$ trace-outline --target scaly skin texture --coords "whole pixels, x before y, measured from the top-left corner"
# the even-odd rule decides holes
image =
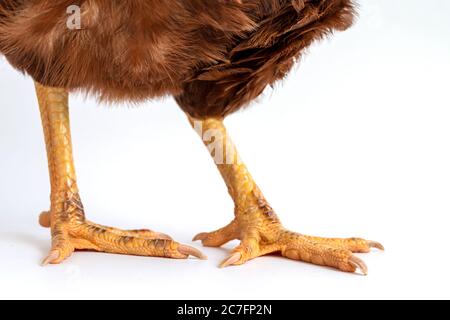
[[[191,247],[179,244],[166,235],[148,230],[137,230],[125,231],[96,224],[86,220],[77,185],[73,159],[69,117],[68,98],[68,92],[64,89],[44,87],[36,82],[36,90],[39,102],[46,144],[51,185],[51,207],[49,212],[44,212],[40,217],[40,222],[42,226],[51,228],[52,242],[52,248],[48,257],[44,260],[44,264],[56,264],[65,260],[76,250],[90,250],[110,253],[174,258],[179,259],[186,259],[191,255],[201,258],[205,258],[199,251]]]
[[[222,121],[217,119],[197,120],[190,118],[191,124],[200,135],[212,153],[221,174],[235,203],[235,219],[227,226],[219,230],[209,233],[202,233],[196,236],[193,240],[201,240],[206,247],[219,247],[230,241],[238,239],[242,242],[221,265],[223,267],[242,264],[257,257],[278,252],[287,258],[335,268],[347,272],[354,272],[360,269],[362,273],[367,274],[368,269],[362,260],[353,255],[353,253],[367,253],[374,247],[383,250],[383,246],[376,242],[356,238],[344,239],[337,239],[312,237],[289,231],[283,227],[279,219],[264,197],[244,164],[240,159],[235,146],[230,138]]]

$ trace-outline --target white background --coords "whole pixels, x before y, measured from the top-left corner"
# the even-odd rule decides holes
[[[275,257],[260,258],[241,267],[221,270],[216,267],[236,242],[222,249],[203,249],[210,259],[181,261],[90,253],[77,253],[63,265],[44,268],[38,264],[50,247],[49,231],[38,226],[38,214],[49,207],[49,188],[46,159],[37,104],[31,79],[20,75],[2,60],[0,64],[0,298],[229,298],[305,299],[322,298],[449,298],[450,272],[449,244],[450,184],[450,2],[445,0],[361,0],[360,18],[355,27],[313,47],[295,72],[273,92],[268,92],[256,105],[227,119],[229,129],[255,178],[286,226],[302,233],[324,236],[361,236],[382,242],[388,248],[385,253],[375,252],[363,257],[371,269],[368,277],[342,273],[329,269]],[[124,228],[147,227],[168,233],[187,244],[194,234],[223,226],[232,220],[233,206],[218,173],[202,144],[172,100],[150,103],[135,109],[98,106],[95,100],[72,97],[71,108],[76,162],[82,195],[89,219],[101,223]]]

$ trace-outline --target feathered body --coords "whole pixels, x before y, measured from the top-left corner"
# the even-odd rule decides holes
[[[285,76],[302,53],[311,43],[335,30],[343,30],[351,26],[355,14],[352,0],[98,0],[0,0],[0,51],[14,67],[28,74],[43,85],[83,91],[94,94],[107,101],[140,101],[162,96],[173,95],[183,110],[194,118],[224,117],[246,105],[262,93],[265,88]],[[81,10],[81,29],[71,29],[66,26],[69,16],[66,8],[77,4]]]
[[[18,69],[34,78],[46,145],[51,186],[50,210],[41,214],[39,221],[43,227],[51,228],[52,248],[42,264],[60,264],[76,251],[83,250],[153,257],[186,259],[190,256],[207,259],[197,248],[179,243],[167,235],[147,229],[125,230],[103,226],[87,220],[76,179],[70,131],[69,91],[84,91],[110,102],[122,101],[135,102],[172,94],[183,109],[213,157],[235,204],[235,216],[230,224],[214,232],[198,234],[194,239],[209,247],[219,247],[233,240],[240,240],[240,245],[222,262],[221,267],[236,266],[264,255],[278,253],[287,258],[335,268],[347,272],[354,272],[358,269],[367,274],[366,264],[352,253],[367,253],[373,248],[384,249],[380,243],[358,238],[341,239],[306,236],[286,229],[264,196],[242,161],[224,126],[223,118],[248,104],[262,93],[266,87],[283,78],[310,44],[333,31],[346,29],[352,24],[354,13],[353,0],[0,0],[0,52]]]

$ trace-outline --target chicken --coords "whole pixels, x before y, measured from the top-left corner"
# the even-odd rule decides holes
[[[147,230],[123,230],[102,226],[86,220],[75,173],[70,132],[68,98],[71,92],[82,92],[90,94],[105,102],[140,102],[163,96],[173,96],[209,149],[235,203],[235,217],[228,226],[210,233],[201,233],[194,238],[209,247],[219,247],[232,240],[241,240],[240,244],[220,266],[238,266],[263,255],[278,253],[287,258],[335,268],[345,272],[368,271],[364,262],[352,253],[367,253],[373,248],[384,249],[380,243],[357,238],[339,239],[312,237],[289,231],[283,225],[252,178],[226,131],[223,121],[227,116],[246,106],[261,94],[265,88],[284,78],[311,44],[337,30],[345,30],[352,25],[355,15],[355,4],[350,0],[0,0],[0,51],[13,67],[34,78],[46,143],[51,184],[51,208],[40,216],[40,225],[51,228],[52,246],[43,264],[59,264],[79,249],[110,253],[185,259],[191,256],[206,258],[198,249],[178,243],[163,233]]]

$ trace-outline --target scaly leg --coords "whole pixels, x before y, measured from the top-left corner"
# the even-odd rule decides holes
[[[195,237],[194,241],[201,240],[205,246],[218,247],[230,241],[238,239],[242,242],[220,266],[224,267],[242,264],[257,257],[278,252],[287,258],[335,268],[347,272],[354,272],[359,268],[365,275],[369,271],[363,261],[352,253],[367,253],[372,248],[384,249],[380,243],[357,238],[345,239],[337,239],[312,237],[289,231],[283,227],[279,219],[264,197],[245,166],[241,161],[234,145],[228,135],[222,121],[214,119],[196,120],[191,118],[190,121],[195,130],[199,133],[215,159],[216,164],[227,185],[229,192],[235,203],[235,218],[228,226],[211,233],[201,233]]]
[[[40,222],[42,226],[51,228],[52,240],[52,248],[48,257],[44,260],[44,264],[55,264],[60,263],[70,256],[75,250],[90,250],[110,253],[174,258],[179,259],[186,259],[191,255],[200,258],[205,258],[197,249],[184,245],[179,244],[166,235],[148,230],[124,231],[95,224],[86,220],[77,185],[72,152],[68,103],[68,92],[64,89],[44,87],[36,82],[36,90],[39,102],[47,151],[51,185],[51,210],[40,215]]]

